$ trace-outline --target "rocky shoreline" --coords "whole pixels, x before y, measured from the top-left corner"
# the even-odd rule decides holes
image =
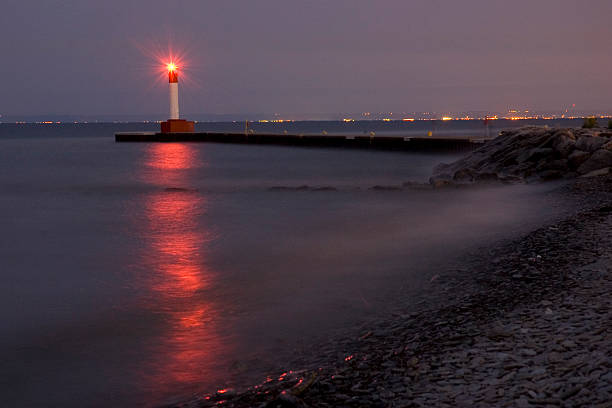
[[[440,276],[433,282],[446,299],[445,307],[403,315],[396,315],[363,332],[360,337],[340,344],[346,356],[343,360],[315,369],[289,373],[239,393],[229,391],[199,397],[187,403],[175,406],[188,407],[228,406],[233,407],[345,407],[516,406],[589,406],[612,407],[612,300],[609,296],[612,286],[612,175],[576,180],[564,193],[582,198],[581,209],[568,218],[532,232],[518,241],[492,248],[474,262],[469,270],[449,272]]]
[[[441,164],[435,168],[429,183],[436,187],[488,182],[505,183],[519,183],[566,178],[572,178],[579,175],[594,175],[607,174],[612,166],[612,130],[597,128],[589,129],[534,127],[524,127],[502,131],[499,136],[460,160],[450,164]]]
[[[575,212],[555,223],[538,229],[512,242],[501,243],[469,256],[468,267],[441,272],[431,283],[432,301],[423,305],[418,311],[405,314],[401,312],[373,324],[351,339],[335,339],[338,358],[331,358],[314,368],[280,374],[244,391],[222,390],[213,394],[200,396],[175,407],[413,407],[497,406],[536,407],[583,406],[612,407],[612,299],[609,295],[612,289],[612,174],[605,174],[576,179],[561,187],[561,194],[578,203]]]

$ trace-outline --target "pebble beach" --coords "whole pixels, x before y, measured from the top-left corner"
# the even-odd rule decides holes
[[[401,310],[362,329],[360,333],[352,338],[334,338],[321,352],[324,356],[314,364],[306,362],[284,373],[274,373],[264,382],[244,390],[223,389],[211,394],[198,395],[188,402],[172,405],[176,407],[461,407],[515,406],[520,407],[570,407],[579,406],[612,407],[612,300],[609,295],[612,288],[612,175],[604,174],[573,179],[559,187],[559,193],[576,203],[575,208],[561,219],[509,242],[496,243],[468,256],[464,265],[441,272],[431,280],[429,300],[422,302],[418,311],[404,314]]]

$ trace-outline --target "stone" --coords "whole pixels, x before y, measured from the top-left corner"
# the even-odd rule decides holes
[[[601,149],[591,155],[591,157],[579,166],[577,170],[579,174],[586,174],[595,170],[601,169],[607,167],[612,167],[612,151]]]
[[[600,137],[597,132],[589,129],[554,129],[530,126],[522,128],[502,131],[498,137],[475,150],[467,156],[452,163],[437,165],[429,182],[430,186],[439,187],[477,183],[516,183],[542,181],[563,178],[571,178],[579,176],[577,169],[605,144],[607,150],[612,147],[612,139],[605,137]],[[604,159],[599,152],[597,158]],[[592,162],[591,167],[597,163]]]
[[[528,408],[532,406],[528,401],[526,398],[522,397],[515,401],[515,406],[519,408]]]
[[[570,340],[566,340],[562,342],[561,345],[566,348],[572,348],[576,346],[576,343]]]
[[[475,176],[475,180],[479,182],[493,182],[498,181],[499,178],[497,174],[492,172],[481,172],[483,173],[479,173]]]
[[[568,132],[566,133],[560,132],[555,135],[552,146],[555,151],[559,153],[561,157],[567,157],[575,149],[576,145],[574,138],[569,136]]]
[[[576,169],[590,157],[590,153],[580,150],[575,150],[569,155],[568,160],[568,164],[570,168]]]
[[[452,183],[452,181],[448,179],[444,178],[436,178],[432,177],[431,179],[430,177],[430,183],[436,188],[440,188],[451,185]]]
[[[575,141],[576,140],[576,136],[574,130],[570,129],[562,129],[557,131],[552,135],[555,137],[564,136],[570,138],[570,139]]]
[[[532,357],[538,354],[537,353],[537,352],[531,349],[522,349],[520,353],[526,356]]]
[[[568,160],[566,159],[559,159],[543,163],[542,165],[538,166],[538,171],[547,170],[555,170],[566,171],[568,168]]]
[[[460,182],[470,182],[474,180],[474,175],[471,169],[467,168],[469,169],[461,169],[455,172],[453,176],[453,180]]]
[[[605,175],[610,173],[610,167],[605,167],[607,168],[597,169],[599,170],[594,170],[579,177],[585,178],[594,177]]]
[[[513,175],[499,175],[499,181],[506,184],[515,184],[524,182],[524,178],[519,176]]]
[[[528,161],[533,162],[538,161],[543,158],[547,158],[553,155],[554,151],[552,148],[533,148],[521,154],[516,160],[520,163]]]
[[[577,149],[593,153],[599,149],[602,146],[608,142],[608,139],[603,137],[597,136],[582,136],[576,141],[575,148]]]

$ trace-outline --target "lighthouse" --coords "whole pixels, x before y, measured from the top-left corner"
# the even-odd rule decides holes
[[[168,65],[169,88],[170,114],[169,119],[175,120],[179,118],[178,90],[178,74],[176,65],[173,62]]]
[[[194,132],[194,122],[180,119],[179,112],[178,87],[178,66],[172,62],[167,64],[169,84],[169,118],[167,121],[161,122],[161,133],[190,133]]]

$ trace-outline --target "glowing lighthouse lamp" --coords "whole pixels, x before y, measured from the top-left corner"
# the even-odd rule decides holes
[[[190,133],[194,132],[194,122],[185,120],[179,118],[178,89],[178,68],[173,62],[167,64],[169,83],[170,116],[168,120],[161,123],[161,133]]]

